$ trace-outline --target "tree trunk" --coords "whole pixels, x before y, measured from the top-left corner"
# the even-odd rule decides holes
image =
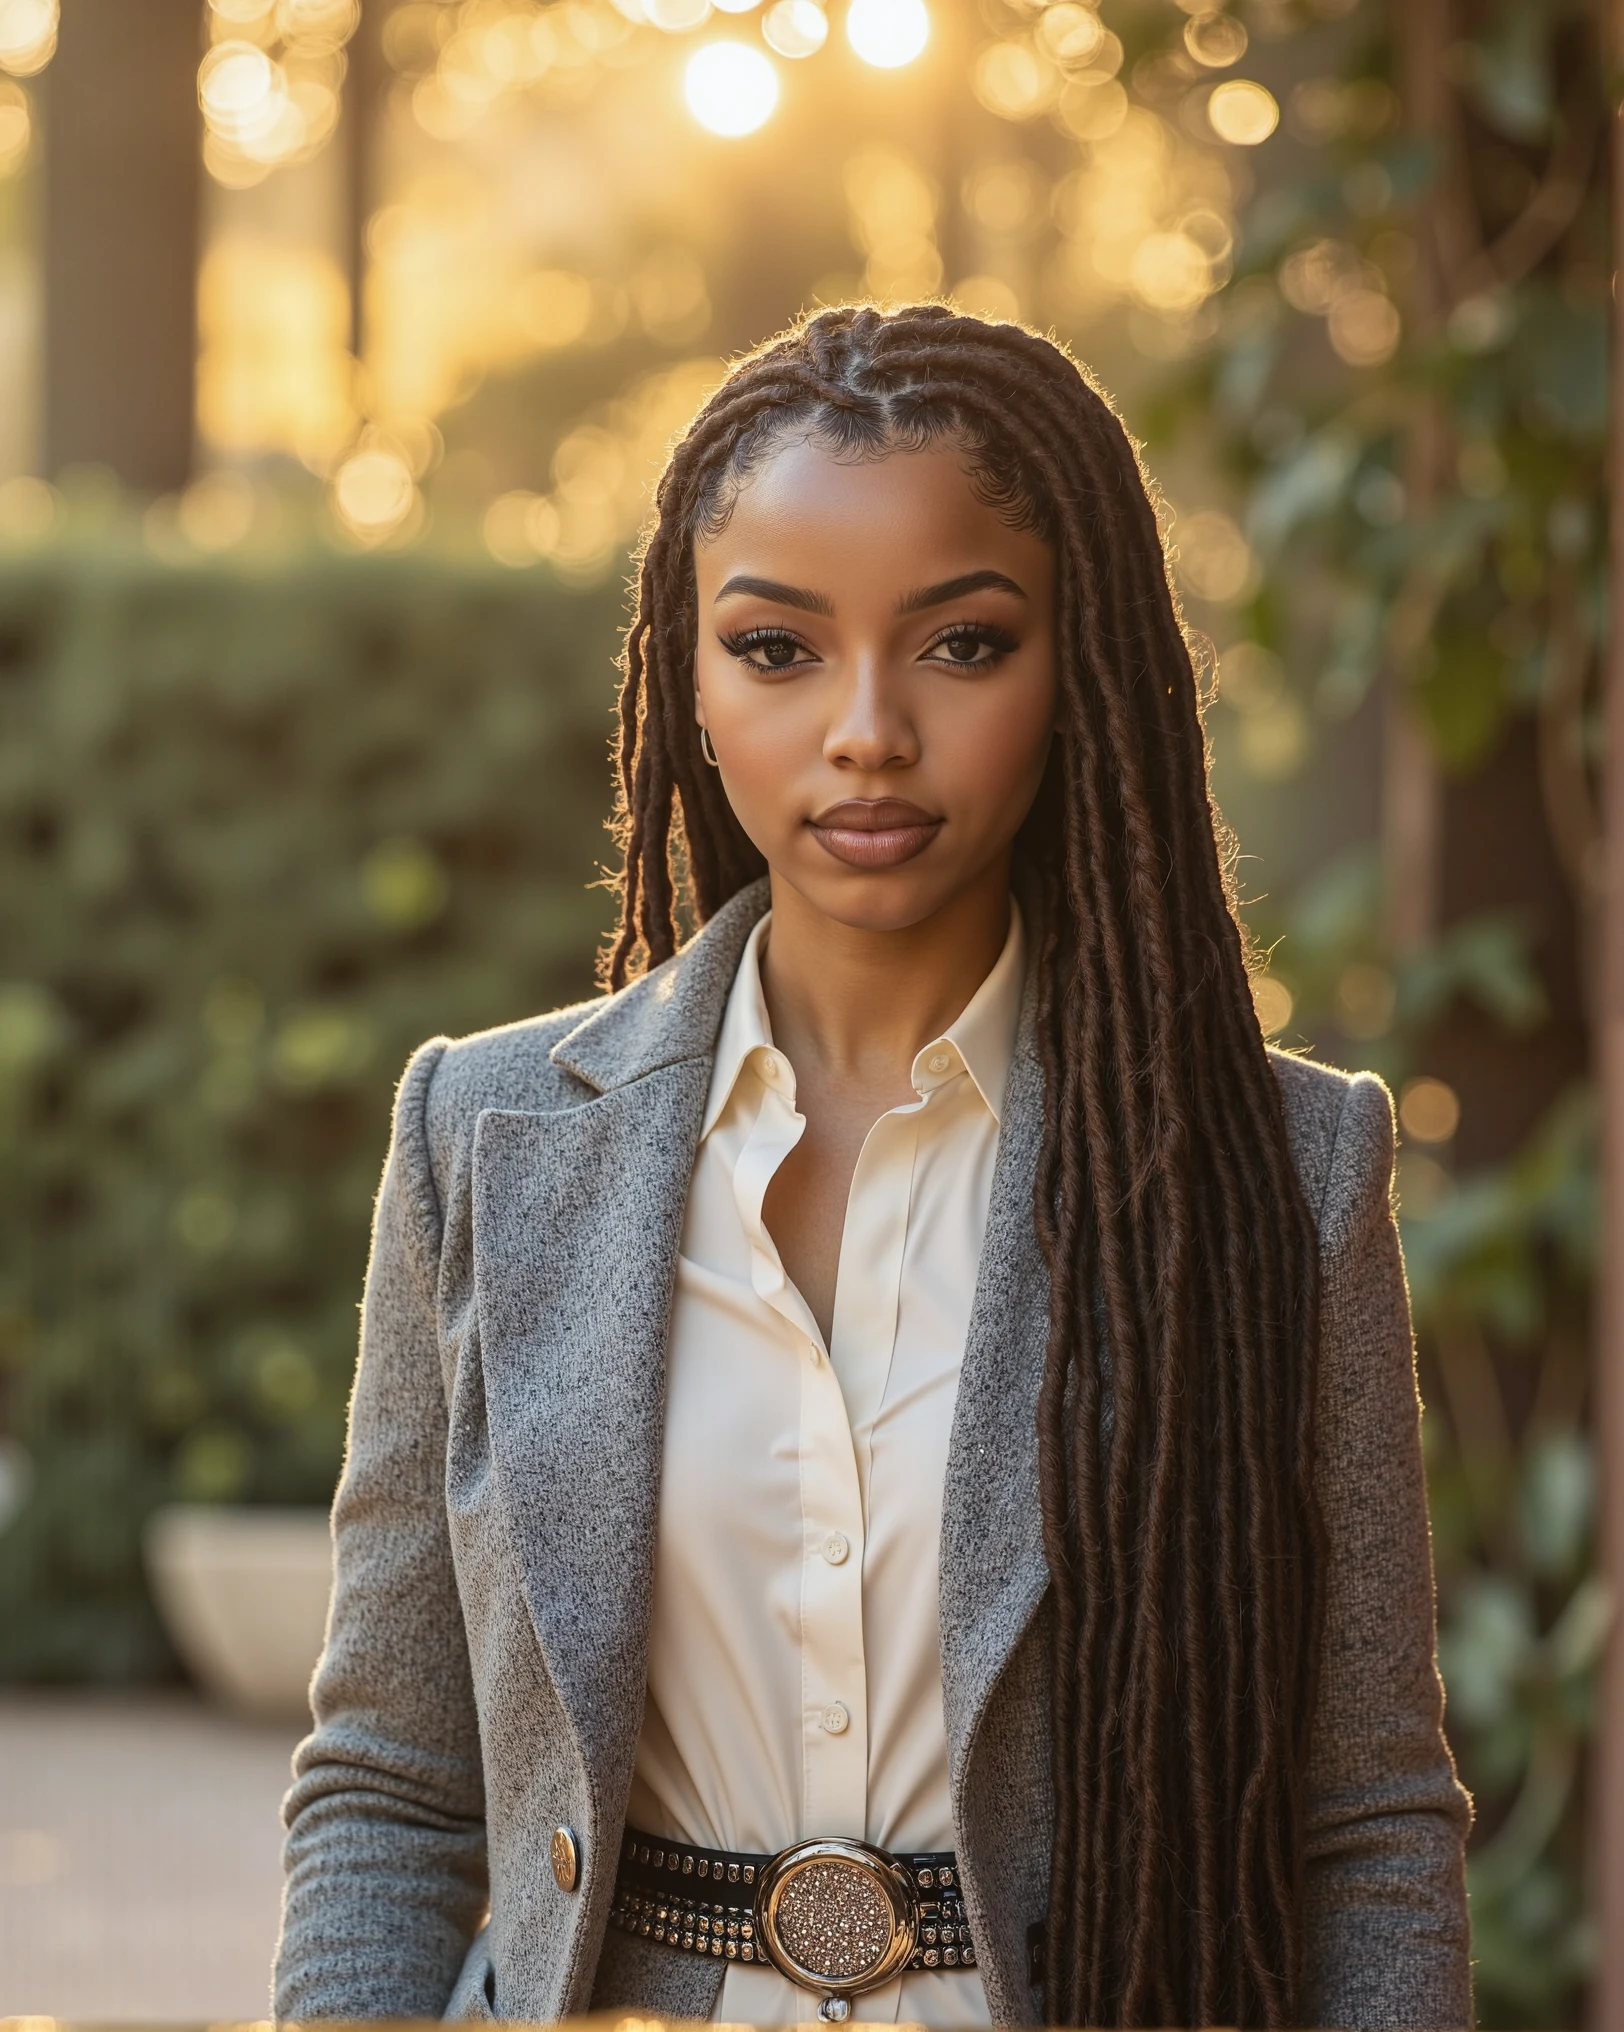
[[[48,474],[82,462],[108,466],[131,489],[154,493],[183,486],[191,470],[201,128],[195,79],[201,50],[201,0],[69,0],[62,10],[58,51],[44,78],[44,457]]]

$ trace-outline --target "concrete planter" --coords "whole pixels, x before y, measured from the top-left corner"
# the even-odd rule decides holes
[[[163,1507],[147,1523],[144,1548],[153,1591],[174,1647],[202,1688],[226,1707],[260,1720],[307,1720],[309,1682],[322,1645],[332,1578],[332,1552],[326,1511],[188,1504]]]

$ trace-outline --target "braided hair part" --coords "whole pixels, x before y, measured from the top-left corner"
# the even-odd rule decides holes
[[[1052,1590],[1053,1844],[1045,1978],[1047,2019],[1059,2025],[1291,2025],[1302,2016],[1305,1777],[1317,1679],[1324,1558],[1313,1472],[1319,1290],[1317,1237],[1288,1150],[1281,1100],[1257,1024],[1210,792],[1197,685],[1138,451],[1104,395],[1060,348],[1027,330],[925,307],[822,311],[737,363],[677,444],[660,482],[624,651],[618,760],[622,914],[604,969],[612,988],[676,950],[679,903],[701,922],[765,869],[701,754],[694,712],[695,542],[720,525],[752,467],[787,435],[809,435],[846,458],[954,443],[983,499],[1046,537],[1055,552],[1057,729],[1045,783],[1016,847],[1036,894],[1037,1041],[1048,1094],[1033,1210],[1051,1291],[1038,1420],[1039,1497]]]

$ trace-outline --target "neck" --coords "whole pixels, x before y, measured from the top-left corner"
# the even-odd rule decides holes
[[[869,1084],[904,1084],[916,1051],[957,1019],[993,968],[1009,931],[1009,857],[1004,856],[938,912],[917,924],[890,931],[851,926],[825,916],[785,881],[772,877],[772,924],[761,975],[774,1039],[802,1076],[815,1070],[825,1078]]]

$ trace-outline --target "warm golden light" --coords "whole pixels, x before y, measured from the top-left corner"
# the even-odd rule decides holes
[[[1367,367],[1384,364],[1397,350],[1402,334],[1402,322],[1396,306],[1380,291],[1359,286],[1338,296],[1329,309],[1326,328],[1333,349],[1348,365]]]
[[[341,524],[362,542],[379,542],[403,528],[420,505],[412,469],[399,451],[380,445],[355,451],[338,468],[332,484],[332,507]]]
[[[1055,68],[1026,42],[1007,41],[990,44],[980,52],[973,74],[973,88],[982,105],[1002,119],[1017,120],[1035,117],[1052,103],[1059,81]]]
[[[1061,0],[1061,4],[1047,7],[1036,23],[1036,39],[1041,49],[1056,62],[1068,67],[1080,67],[1091,63],[1104,47],[1107,33],[1093,9],[1068,0]]]
[[[710,0],[643,0],[644,11],[653,25],[668,33],[677,34],[688,32],[702,25],[710,13]]]
[[[1234,15],[1206,10],[1187,21],[1184,31],[1184,42],[1189,55],[1198,63],[1209,68],[1225,68],[1245,54],[1249,40],[1247,28]]]
[[[351,438],[356,426],[348,349],[350,310],[348,287],[338,264],[326,253],[257,236],[232,234],[217,239],[204,258],[199,277],[198,422],[205,445],[230,456],[282,451],[323,469]]]
[[[785,58],[798,59],[814,55],[826,42],[829,31],[827,15],[816,0],[777,0],[764,17],[763,34],[770,47]]]
[[[279,67],[258,47],[245,41],[227,41],[216,45],[204,58],[199,71],[199,96],[206,120],[213,130],[235,140],[247,139],[275,121],[277,101],[285,89]]]
[[[698,122],[711,132],[724,137],[736,137],[751,133],[763,125],[776,108],[779,95],[778,76],[771,62],[762,52],[742,43],[725,41],[706,44],[691,57],[685,73],[685,94],[689,108]]]
[[[1198,597],[1218,605],[1232,604],[1255,590],[1257,576],[1255,558],[1238,524],[1221,510],[1203,510],[1192,515],[1177,528],[1177,570],[1182,581]]]
[[[1237,146],[1255,146],[1268,138],[1279,124],[1279,106],[1271,93],[1262,85],[1250,80],[1237,79],[1225,81],[1214,89],[1208,102],[1208,122],[1220,139]]]
[[[44,69],[55,52],[58,29],[58,0],[0,0],[0,67],[18,76],[31,76]]]
[[[760,4],[760,0],[711,0],[718,11],[731,14],[744,14],[752,11]]]
[[[0,79],[0,176],[9,175],[24,163],[29,153],[33,130],[30,102],[25,89],[7,79]]]
[[[852,48],[861,60],[877,68],[897,68],[912,62],[924,50],[930,34],[929,14],[923,0],[852,0],[846,16],[846,32]]]
[[[1405,1083],[1399,1105],[1400,1122],[1405,1134],[1416,1141],[1435,1144],[1449,1141],[1458,1129],[1461,1111],[1458,1095],[1443,1081],[1423,1075]]]
[[[1253,977],[1250,985],[1255,1011],[1264,1036],[1272,1036],[1282,1031],[1291,1020],[1294,1004],[1290,990],[1278,979],[1267,974]]]

